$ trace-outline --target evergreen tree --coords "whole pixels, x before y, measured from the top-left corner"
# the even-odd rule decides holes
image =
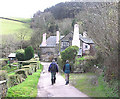
[[[28,60],[34,57],[34,49],[30,46],[26,48],[25,51],[25,60]]]

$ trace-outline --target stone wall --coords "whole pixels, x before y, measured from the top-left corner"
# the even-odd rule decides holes
[[[0,82],[0,99],[6,96],[8,88],[7,85],[7,81],[5,80],[1,81]]]
[[[44,53],[50,52],[55,53],[56,49],[55,51],[55,47],[41,47],[40,49],[42,54],[46,54]]]
[[[56,47],[41,47],[40,50],[40,59],[43,61],[51,61],[52,59],[57,57],[56,54],[57,54],[57,50]]]

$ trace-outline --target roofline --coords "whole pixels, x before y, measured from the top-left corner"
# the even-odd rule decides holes
[[[57,46],[40,46],[40,48],[55,48]]]
[[[69,34],[72,33],[73,35],[73,31],[70,32],[64,36],[64,37],[59,40],[61,40]]]

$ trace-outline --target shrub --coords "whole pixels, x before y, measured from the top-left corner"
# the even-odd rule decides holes
[[[77,55],[79,48],[76,46],[71,46],[67,48],[63,51],[61,53],[62,67],[66,62],[66,60],[69,60],[70,62],[71,68],[72,66],[72,73],[74,70],[74,65],[73,65],[75,62],[75,58]]]
[[[8,78],[8,86],[9,88],[18,84],[17,77],[17,75],[9,75]]]
[[[25,56],[24,51],[23,49],[20,49],[16,51],[16,57],[18,60],[19,61],[24,61],[25,60]]]
[[[6,70],[8,74],[9,73],[13,71],[16,70],[17,70],[17,66],[12,66],[11,64],[11,69],[8,65],[8,63],[6,66],[2,67],[2,70]]]
[[[20,69],[16,71],[15,70],[15,74],[23,74],[23,78],[27,78],[27,73],[25,69]]]
[[[64,64],[66,61],[67,60],[72,61],[74,63],[75,62],[75,58],[78,52],[79,48],[76,46],[71,46],[65,49],[65,50],[61,52],[61,58],[63,61]]]
[[[25,60],[29,60],[34,57],[34,51],[32,47],[30,46],[26,48],[25,51]]]
[[[22,64],[23,66],[28,65],[31,63],[29,62],[22,62]]]

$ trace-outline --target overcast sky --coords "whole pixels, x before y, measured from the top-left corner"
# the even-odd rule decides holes
[[[120,1],[118,0],[0,0],[0,17],[18,17],[31,18],[35,12],[39,11],[37,10],[44,11],[44,9],[52,6],[58,3],[68,1],[80,1],[84,2],[82,1],[89,2],[95,2],[110,1]]]
[[[62,2],[69,1],[71,0],[0,0],[0,17],[20,17],[29,18],[27,17],[31,18],[35,12],[39,11],[37,10],[44,11],[44,9],[52,6],[56,4]]]

